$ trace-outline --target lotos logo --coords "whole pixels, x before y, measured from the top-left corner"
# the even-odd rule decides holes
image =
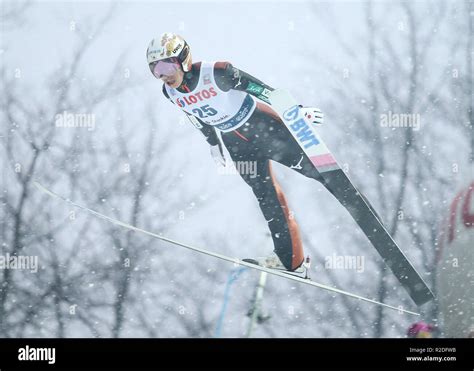
[[[214,89],[214,87],[210,87],[209,89],[204,89],[201,91],[194,94],[187,95],[176,99],[176,104],[180,107],[190,106],[191,105],[198,102],[199,101],[203,101],[204,99],[208,99],[212,97],[217,95],[217,93]]]

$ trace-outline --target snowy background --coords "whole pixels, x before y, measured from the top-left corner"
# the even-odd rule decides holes
[[[1,1],[1,143],[2,193],[0,254],[38,256],[40,271],[0,269],[0,337],[245,337],[248,332],[250,310],[260,273],[245,270],[232,285],[219,333],[226,283],[235,266],[113,226],[40,193],[31,183],[36,179],[56,192],[103,213],[179,241],[234,257],[264,256],[272,251],[272,241],[251,189],[237,176],[218,173],[204,138],[161,93],[161,83],[150,74],[144,53],[150,40],[168,30],[182,35],[191,46],[194,61],[228,61],[273,87],[288,88],[303,105],[320,107],[325,114],[325,125],[319,131],[344,169],[375,206],[394,238],[430,286],[436,289],[434,257],[442,221],[457,190],[472,177],[472,74],[469,32],[473,5],[463,1],[377,2],[178,1],[168,2],[33,2]],[[316,281],[405,308],[417,309],[346,211],[318,183],[277,164],[275,170],[300,227],[306,251],[313,259],[312,276]],[[409,324],[420,319],[274,277],[268,277],[261,310],[272,317],[254,328],[253,337],[404,337]],[[324,261],[333,255],[365,258],[363,271],[327,268]],[[419,127],[385,127],[380,118],[389,112],[419,117]],[[91,127],[57,127],[57,115],[65,112],[94,119]],[[422,319],[436,324],[436,302],[422,307]]]

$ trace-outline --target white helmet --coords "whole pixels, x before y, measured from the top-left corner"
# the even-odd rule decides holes
[[[152,40],[149,44],[147,51],[147,60],[151,71],[153,72],[153,66],[159,61],[174,57],[178,59],[184,72],[190,72],[192,64],[192,59],[189,45],[187,43],[181,36],[168,32],[161,35],[161,36]]]

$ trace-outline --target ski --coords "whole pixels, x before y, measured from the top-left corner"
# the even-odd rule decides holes
[[[145,230],[110,217],[93,210],[89,208],[76,203],[56,193],[49,190],[35,180],[34,184],[38,189],[52,197],[58,199],[87,212],[97,217],[124,228],[138,232],[163,241],[206,255],[238,265],[261,271],[276,276],[288,279],[297,282],[305,284],[339,294],[377,305],[403,313],[419,316],[419,313],[407,310],[401,306],[397,307],[386,304],[326,285],[315,282],[308,278],[304,278],[272,269],[246,262],[240,259],[230,257],[200,248],[192,246],[176,241],[155,233]]]
[[[367,200],[359,192],[341,168],[323,141],[315,128],[307,124],[296,101],[287,90],[277,89],[268,94],[273,109],[277,112],[288,129],[324,180],[324,185],[339,201],[348,211],[408,293],[415,303],[419,306],[433,299],[434,295],[390,235]]]

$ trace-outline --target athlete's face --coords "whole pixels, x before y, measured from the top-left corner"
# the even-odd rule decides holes
[[[166,84],[172,88],[176,88],[180,86],[183,81],[184,75],[184,73],[180,67],[172,76],[164,75],[160,76],[160,79]]]
[[[155,76],[160,79],[166,84],[172,88],[176,88],[180,86],[183,81],[184,75],[181,65],[177,58],[173,57],[166,60],[162,60],[150,65],[150,69]]]

